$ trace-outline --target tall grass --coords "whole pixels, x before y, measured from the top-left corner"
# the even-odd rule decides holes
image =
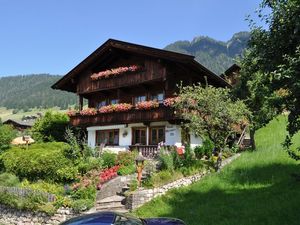
[[[300,224],[300,213],[299,209],[300,203],[300,182],[296,181],[291,174],[300,173],[300,167],[299,163],[289,158],[287,154],[283,149],[281,144],[284,140],[286,133],[285,129],[286,121],[285,117],[281,116],[272,121],[265,127],[259,130],[256,135],[257,150],[253,152],[246,152],[231,164],[227,166],[219,173],[215,173],[188,187],[175,190],[146,204],[133,213],[141,217],[155,217],[159,216],[176,217],[182,219],[189,225],[208,225],[212,224],[217,225],[261,225],[267,225]],[[300,136],[298,135],[294,140],[296,144],[300,144]]]

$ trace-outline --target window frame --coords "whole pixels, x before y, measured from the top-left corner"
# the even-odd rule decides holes
[[[147,101],[147,95],[145,94],[141,95],[135,96],[133,98],[133,105],[135,105],[140,102]],[[144,100],[140,100],[140,98],[141,98],[144,97]],[[136,100],[139,99],[138,101]]]
[[[132,145],[136,145],[138,144],[143,145],[147,145],[147,127],[132,127]],[[137,142],[135,142],[136,138],[136,134],[135,132],[136,130],[140,130],[139,135],[140,135],[142,129],[143,130],[145,131],[145,143]],[[141,136],[140,137],[139,139],[140,139],[139,141],[141,141]]]
[[[156,126],[154,127],[150,127],[149,132],[149,144],[152,145],[156,145],[161,142],[161,141],[165,143],[166,135],[165,131],[165,127],[163,126]],[[158,141],[156,142],[158,143],[153,143],[153,141],[152,130],[156,130],[156,136]],[[159,135],[159,129],[163,129],[163,140],[159,141],[160,140]]]
[[[106,135],[108,132],[108,141],[107,143],[103,143],[107,146],[119,146],[120,138],[120,133],[119,129],[109,129],[105,130],[96,130],[96,135],[95,133],[96,137],[95,141],[96,146],[100,146],[102,144],[97,142],[100,138],[101,133],[104,133],[105,135],[105,137],[107,137]],[[109,133],[112,132],[113,132],[113,138],[115,138],[115,132],[117,132],[118,139],[116,144],[114,143],[109,143]]]

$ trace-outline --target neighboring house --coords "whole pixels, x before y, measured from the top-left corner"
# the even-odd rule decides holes
[[[193,56],[168,51],[110,39],[101,46],[52,86],[52,88],[77,93],[79,100],[79,107],[82,111],[83,99],[87,99],[89,108],[102,108],[102,113],[94,113],[85,115],[77,113],[70,116],[70,124],[86,128],[88,132],[88,145],[92,147],[99,146],[104,143],[108,148],[125,149],[136,147],[142,148],[146,151],[153,151],[160,141],[168,145],[175,145],[179,146],[185,141],[189,141],[192,147],[201,144],[201,138],[187,132],[181,128],[181,121],[172,108],[163,104],[165,99],[173,97],[178,88],[176,84],[191,85],[200,82],[205,85],[206,83],[218,87],[230,86],[227,82],[194,60]],[[132,109],[121,109],[117,112],[110,112],[102,107],[120,103],[128,103],[133,105]],[[150,108],[153,102],[148,102],[150,107],[145,106],[140,109],[135,106],[150,100],[158,102],[159,106]]]
[[[239,80],[240,76],[240,72],[241,68],[239,65],[235,64],[234,64],[228,68],[224,73],[224,74],[219,75],[228,82],[231,86],[235,86]]]
[[[32,127],[34,124],[35,120],[32,119],[28,120],[17,120],[9,119],[5,121],[4,120],[3,124],[7,124],[12,126],[15,129],[21,132]]]

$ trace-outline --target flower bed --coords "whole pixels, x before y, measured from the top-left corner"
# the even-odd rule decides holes
[[[97,188],[98,190],[101,189],[102,184],[116,177],[117,175],[118,177],[117,171],[118,171],[120,167],[121,166],[118,165],[114,166],[110,168],[106,169],[101,172],[99,176],[100,180],[101,181],[97,184]]]
[[[128,72],[133,72],[137,71],[141,69],[141,67],[136,65],[131,65],[127,67],[122,67],[114,68],[103,71],[96,73],[94,73],[91,77],[92,80],[97,80],[105,78],[110,78],[108,77],[119,75]]]
[[[132,109],[133,105],[126,103],[118,103],[120,104],[115,104],[106,106],[102,106],[99,110],[100,113],[104,113],[117,112],[130,111],[128,110]]]
[[[135,106],[136,109],[141,110],[148,110],[153,108],[157,108],[159,107],[159,103],[156,101],[144,101],[137,103]]]

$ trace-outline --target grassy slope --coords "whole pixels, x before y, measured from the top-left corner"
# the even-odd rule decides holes
[[[3,107],[0,107],[0,117],[2,121],[2,122],[7,120],[10,119],[19,119],[19,120],[24,116],[35,115],[36,117],[36,113],[40,113],[39,112],[43,114],[48,110],[49,110],[64,112],[67,110],[60,110],[60,108],[58,107],[56,107],[48,109],[39,109],[35,108],[30,110],[31,111],[25,112],[24,113],[21,109],[18,113],[14,114],[11,112],[14,110],[10,109],[7,109]]]
[[[177,217],[183,219],[189,225],[199,225],[203,224],[208,225],[212,224],[217,225],[251,225],[255,224],[267,225],[300,224],[299,214],[300,196],[300,182],[296,182],[290,175],[292,173],[300,173],[300,164],[289,158],[282,148],[280,143],[284,140],[286,117],[279,117],[279,120],[274,120],[266,127],[259,130],[256,137],[257,143],[257,151],[243,153],[241,157],[225,168],[220,173],[210,175],[203,180],[188,187],[172,191],[166,195],[155,199],[137,210],[135,214],[141,217],[149,217],[158,216]],[[295,141],[300,145],[300,137],[298,136]]]

